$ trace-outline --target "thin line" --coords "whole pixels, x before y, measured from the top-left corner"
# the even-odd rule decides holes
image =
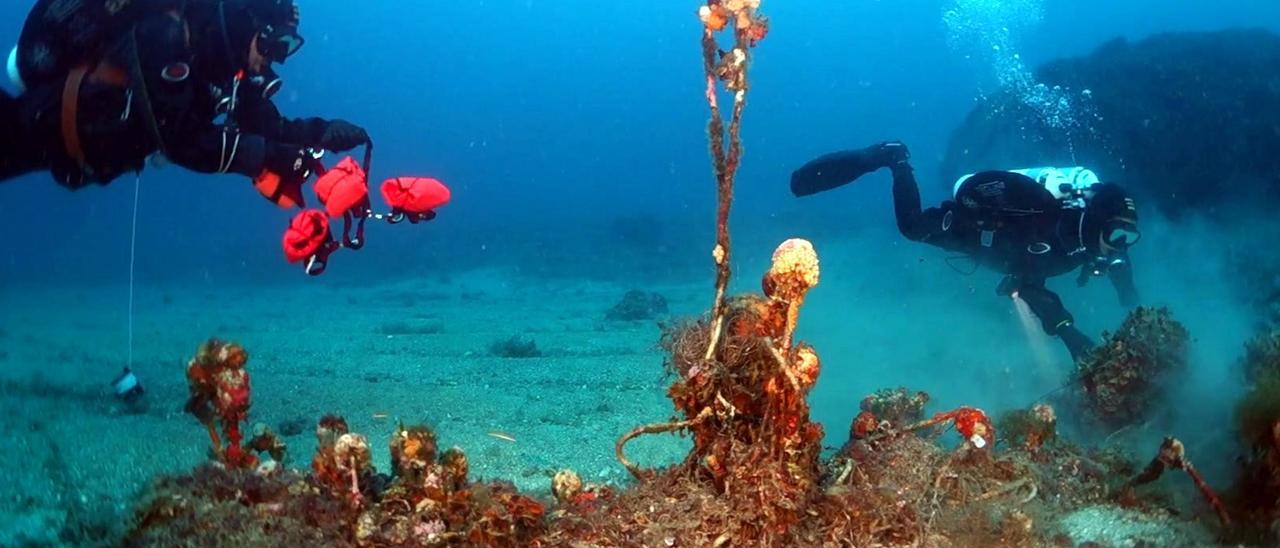
[[[133,364],[134,342],[134,292],[137,224],[141,175],[139,171],[135,179],[135,189],[133,207],[133,215],[131,233],[131,239],[129,281],[128,326],[128,354],[127,365],[131,368]]]

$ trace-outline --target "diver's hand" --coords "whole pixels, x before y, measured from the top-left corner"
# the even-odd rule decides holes
[[[345,152],[367,143],[370,139],[366,130],[352,123],[341,120],[330,121],[322,134],[319,145],[325,149],[336,153]]]
[[[263,164],[263,168],[279,176],[282,180],[291,181],[297,180],[299,185],[309,176],[315,160],[310,151],[306,148],[293,145],[278,144],[270,146]]]
[[[270,148],[263,164],[261,173],[254,179],[255,188],[269,200],[283,207],[301,206],[305,204],[301,189],[310,174],[314,160],[308,149],[285,145],[275,145]]]
[[[910,153],[908,148],[904,143],[897,141],[890,141],[868,147],[867,151],[876,165],[883,167],[891,167],[907,163],[910,158]]]
[[[1140,296],[1133,279],[1134,276],[1131,263],[1126,259],[1113,261],[1108,269],[1107,273],[1117,293],[1119,302],[1125,309],[1132,309],[1140,304]]]

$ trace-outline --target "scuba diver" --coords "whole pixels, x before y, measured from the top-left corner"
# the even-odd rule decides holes
[[[17,45],[8,58],[8,73],[21,94],[16,97],[0,92],[0,182],[31,172],[48,170],[59,183],[73,190],[92,184],[106,184],[126,173],[142,171],[148,158],[157,153],[168,161],[200,173],[235,173],[254,178],[256,188],[272,201],[285,206],[301,203],[301,186],[310,174],[319,150],[343,152],[369,142],[367,131],[346,121],[315,118],[285,119],[270,99],[281,85],[271,65],[286,62],[302,45],[299,11],[292,0],[96,0],[70,3],[58,0],[39,0],[31,11]]]
[[[986,171],[961,177],[954,186],[954,200],[923,210],[907,146],[898,142],[888,142],[862,149],[827,154],[811,161],[792,173],[791,190],[797,198],[840,187],[884,166],[892,172],[894,207],[898,228],[905,237],[974,258],[976,262],[1006,275],[997,288],[997,295],[1022,299],[1039,319],[1045,332],[1062,340],[1075,361],[1081,359],[1095,344],[1074,325],[1074,320],[1057,295],[1045,287],[1045,280],[1079,268],[1078,284],[1083,285],[1092,277],[1108,275],[1123,306],[1135,306],[1138,300],[1127,250],[1140,239],[1134,201],[1115,183],[1101,183],[1092,171],[1082,168],[1043,168],[1008,171]]]

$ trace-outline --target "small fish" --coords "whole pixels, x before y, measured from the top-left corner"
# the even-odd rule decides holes
[[[501,432],[494,431],[496,432],[488,432],[487,435],[494,438],[508,442],[515,443],[516,439],[512,436],[508,434]]]
[[[378,420],[386,419],[389,415],[385,413],[375,413],[371,415],[373,419]]]

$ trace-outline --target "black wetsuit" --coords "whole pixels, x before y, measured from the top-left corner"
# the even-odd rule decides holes
[[[128,81],[122,82],[88,76],[80,87],[76,121],[85,163],[73,159],[62,135],[62,106],[66,77],[38,85],[16,98],[0,94],[0,181],[35,171],[49,170],[58,182],[74,190],[92,183],[106,184],[123,174],[141,170],[149,156],[160,151],[169,161],[200,173],[236,173],[252,177],[273,166],[287,170],[301,154],[304,147],[317,147],[329,122],[318,118],[291,120],[283,118],[259,87],[246,78],[237,90],[233,82],[241,63],[231,62],[210,3],[191,3],[182,11],[152,11],[141,17],[132,30],[112,40],[103,52],[101,66],[112,67]],[[191,68],[186,79],[165,79],[161,74],[175,64],[185,64]],[[218,103],[236,91],[236,107],[230,116],[220,117]]]
[[[975,174],[960,187],[954,201],[949,200],[936,207],[923,209],[914,171],[904,156],[897,158],[887,157],[880,147],[824,155],[794,173],[791,188],[796,196],[806,196],[842,185],[887,165],[892,170],[894,206],[898,228],[906,238],[970,256],[984,266],[1008,275],[997,291],[1006,296],[1016,292],[1039,318],[1046,333],[1061,337],[1076,358],[1093,345],[1074,325],[1074,320],[1058,296],[1044,286],[1046,279],[1080,269],[1082,282],[1094,265],[1096,237],[1083,209],[1064,208],[1048,190],[1028,177],[1014,172],[992,171]],[[1107,265],[1106,272],[1124,304],[1138,300],[1128,260]]]

